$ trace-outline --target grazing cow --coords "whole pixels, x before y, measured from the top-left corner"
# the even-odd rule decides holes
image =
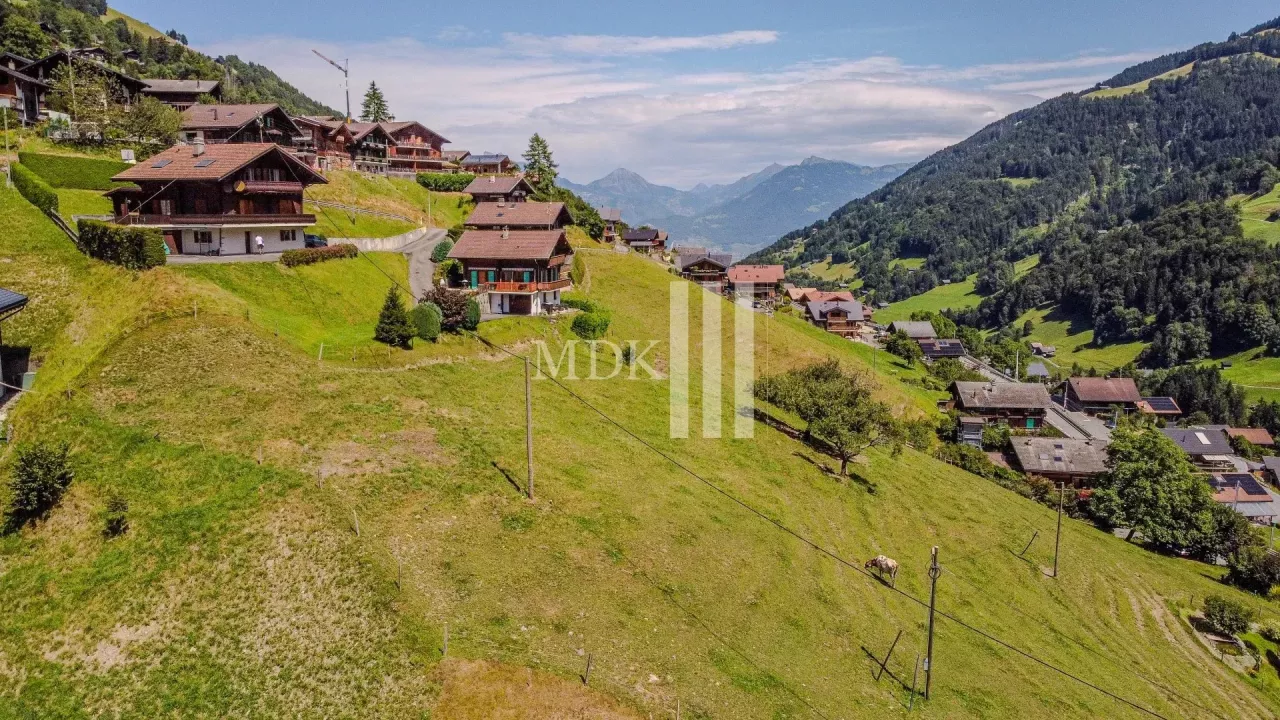
[[[890,581],[890,587],[896,586],[896,576],[900,565],[895,560],[883,555],[879,555],[865,563],[864,569],[875,570],[883,581],[883,575],[888,574]]]

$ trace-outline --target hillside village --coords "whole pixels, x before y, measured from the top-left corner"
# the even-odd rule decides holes
[[[142,77],[165,34],[143,46],[67,44],[5,3],[5,22],[29,22],[49,46],[39,58],[0,53],[7,186],[0,192],[0,497],[6,512],[0,563],[0,716],[726,717],[1276,717],[1280,712],[1280,401],[1230,382],[1231,360],[1200,357],[1164,368],[1127,362],[1101,369],[1018,314],[999,328],[925,295],[996,283],[1001,298],[1052,254],[1011,261],[1004,279],[971,272],[915,296],[898,292],[930,269],[894,258],[892,282],[874,277],[881,257],[830,245],[825,224],[745,259],[689,244],[558,186],[553,149],[533,128],[523,154],[453,149],[429,118],[397,119],[374,83],[354,119],[289,89],[273,99],[213,78]]]

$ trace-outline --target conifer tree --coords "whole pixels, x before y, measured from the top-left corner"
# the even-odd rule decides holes
[[[525,163],[525,173],[537,190],[541,191],[552,186],[558,174],[557,170],[558,166],[554,161],[551,149],[546,141],[536,133],[530,138],[528,148],[523,156]]]
[[[382,90],[372,81],[363,99],[361,121],[376,123],[394,121],[394,116],[390,111],[385,97]]]
[[[400,297],[396,287],[392,286],[389,290],[375,330],[375,340],[393,346],[407,348],[411,346],[412,339],[416,333],[416,329],[410,321],[408,313]]]

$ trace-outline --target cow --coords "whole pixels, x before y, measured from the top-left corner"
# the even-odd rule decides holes
[[[900,565],[895,560],[883,555],[879,555],[865,563],[864,569],[875,570],[883,582],[883,574],[888,574],[890,587],[896,586],[896,576]]]

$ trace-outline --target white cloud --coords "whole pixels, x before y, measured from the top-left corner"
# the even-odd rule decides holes
[[[504,34],[504,40],[511,49],[519,52],[548,55],[565,53],[598,56],[614,56],[643,55],[695,50],[720,50],[747,45],[762,45],[776,42],[779,35],[776,31],[735,31],[725,33],[696,36],[643,36],[575,35],[545,36],[517,33]]]
[[[1084,89],[1141,57],[1134,55],[1092,55],[1066,59],[960,67],[914,66],[888,55],[808,61],[762,72],[712,67],[689,72],[634,57],[619,63],[588,49],[608,36],[569,36],[531,40],[523,35],[495,47],[443,47],[405,38],[340,48],[289,37],[248,38],[205,49],[217,54],[233,53],[268,66],[308,94],[336,106],[342,103],[339,74],[307,51],[313,47],[334,58],[351,58],[354,109],[371,78],[383,87],[398,117],[418,119],[453,140],[451,147],[519,155],[533,131],[549,139],[565,176],[587,182],[621,166],[635,170],[653,181],[683,186],[732,180],[772,162],[794,162],[811,154],[869,164],[912,161],[960,140],[1009,113],[1065,91]],[[675,42],[726,43],[738,32],[695,38],[622,38],[651,52],[669,52]]]

